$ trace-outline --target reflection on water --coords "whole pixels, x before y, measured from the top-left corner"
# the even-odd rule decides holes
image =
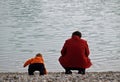
[[[29,58],[34,56],[36,53],[40,52],[43,54],[48,71],[63,71],[63,69],[60,65],[58,61],[58,59],[60,55],[60,51],[62,47],[65,40],[70,37],[72,32],[76,30],[80,30],[83,34],[83,38],[87,39],[88,41],[91,52],[90,57],[93,63],[93,66],[87,71],[120,71],[120,63],[119,65],[120,59],[120,27],[120,23],[119,25],[120,19],[120,1],[118,0],[88,0],[90,1],[84,0],[30,0],[1,0],[0,3],[0,63],[0,72],[7,71],[26,71],[26,68],[23,68],[22,66],[25,60]]]

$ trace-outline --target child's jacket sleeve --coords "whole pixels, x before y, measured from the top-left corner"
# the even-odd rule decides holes
[[[28,60],[24,63],[24,67],[25,67],[30,64],[31,64],[31,63],[33,59],[34,58],[32,58]]]

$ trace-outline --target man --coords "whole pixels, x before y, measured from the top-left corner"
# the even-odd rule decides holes
[[[92,64],[88,56],[89,56],[90,52],[89,53],[89,48],[86,40],[81,39],[82,35],[81,32],[77,31],[76,31],[72,33],[72,37],[71,38],[66,40],[61,51],[61,55],[59,59],[59,61],[62,66],[65,70],[65,74],[72,74],[72,71],[70,70],[78,70],[78,74],[85,74],[85,69],[90,67]]]

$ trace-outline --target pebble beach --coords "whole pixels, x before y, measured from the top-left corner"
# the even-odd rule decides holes
[[[73,72],[72,74],[64,74],[64,72],[48,72],[48,74],[47,75],[43,75],[39,76],[39,72],[35,72],[34,75],[30,76],[29,76],[27,72],[20,72],[22,73],[18,72],[8,72],[2,73],[1,71],[0,76],[0,82],[120,82],[120,72],[113,72],[109,71],[111,72],[86,72],[86,74],[85,75],[77,74],[77,72]]]

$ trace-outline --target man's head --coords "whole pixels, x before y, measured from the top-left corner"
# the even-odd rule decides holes
[[[72,35],[73,37],[75,35],[80,37],[81,39],[82,35],[81,32],[77,31],[73,32]]]

